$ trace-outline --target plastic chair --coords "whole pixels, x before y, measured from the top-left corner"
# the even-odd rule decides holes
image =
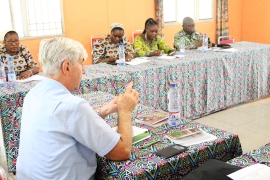
[[[134,44],[134,41],[136,37],[136,36],[140,35],[143,31],[144,30],[134,30],[132,33],[132,41]]]
[[[91,50],[92,54],[92,65],[93,63],[93,46],[95,41],[102,39],[107,36],[105,35],[107,34],[93,34],[90,38],[90,40],[92,51]]]
[[[218,39],[218,44],[227,44],[234,43],[234,39],[233,36],[229,36],[231,35],[227,36],[220,36]],[[223,39],[225,40],[222,40]]]

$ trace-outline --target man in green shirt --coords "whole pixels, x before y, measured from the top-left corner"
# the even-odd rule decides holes
[[[203,35],[199,32],[195,30],[195,26],[194,21],[193,19],[189,17],[185,17],[183,20],[183,24],[182,25],[183,29],[176,33],[174,37],[174,48],[175,46],[176,50],[179,50],[180,36],[182,33],[185,39],[185,48],[188,49],[192,49],[197,48],[201,46],[202,46],[203,39]]]

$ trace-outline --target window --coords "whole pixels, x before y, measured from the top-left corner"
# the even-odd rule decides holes
[[[20,37],[34,37],[45,36],[60,35],[64,33],[63,29],[62,0],[1,0],[1,11],[4,16],[1,20],[2,22],[0,28],[0,33],[5,30],[12,29],[16,30]]]
[[[163,2],[164,18],[164,22],[177,22],[182,23],[183,18],[188,16],[194,19],[194,21],[198,21],[211,20],[213,19],[213,0],[164,0]]]

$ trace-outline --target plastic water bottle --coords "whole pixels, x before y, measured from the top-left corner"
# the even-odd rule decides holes
[[[6,82],[6,74],[4,68],[4,63],[0,62],[0,87],[6,87],[7,83]]]
[[[14,64],[12,56],[8,56],[8,84],[10,87],[14,87],[16,84],[16,73],[14,69]]]
[[[180,112],[179,114],[180,108],[180,101],[179,103],[180,97],[179,92],[177,88],[175,83],[171,83],[171,86],[169,90],[167,95],[168,97],[168,109],[169,115],[168,122],[170,126],[178,126],[180,123]]]
[[[180,41],[179,45],[180,53],[181,55],[185,54],[185,41],[184,36],[181,32],[180,37]]]
[[[118,50],[119,58],[118,63],[119,61],[118,65],[121,66],[125,66],[126,65],[125,60],[125,51],[124,46],[122,42],[120,42]]]
[[[208,51],[208,37],[205,33],[203,36],[203,41],[202,48],[203,50],[201,51],[206,52]]]

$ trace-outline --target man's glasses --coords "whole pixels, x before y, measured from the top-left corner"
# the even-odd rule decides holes
[[[14,43],[17,44],[19,43],[19,40],[12,41],[8,40],[10,41],[4,41],[7,43],[11,45]]]

